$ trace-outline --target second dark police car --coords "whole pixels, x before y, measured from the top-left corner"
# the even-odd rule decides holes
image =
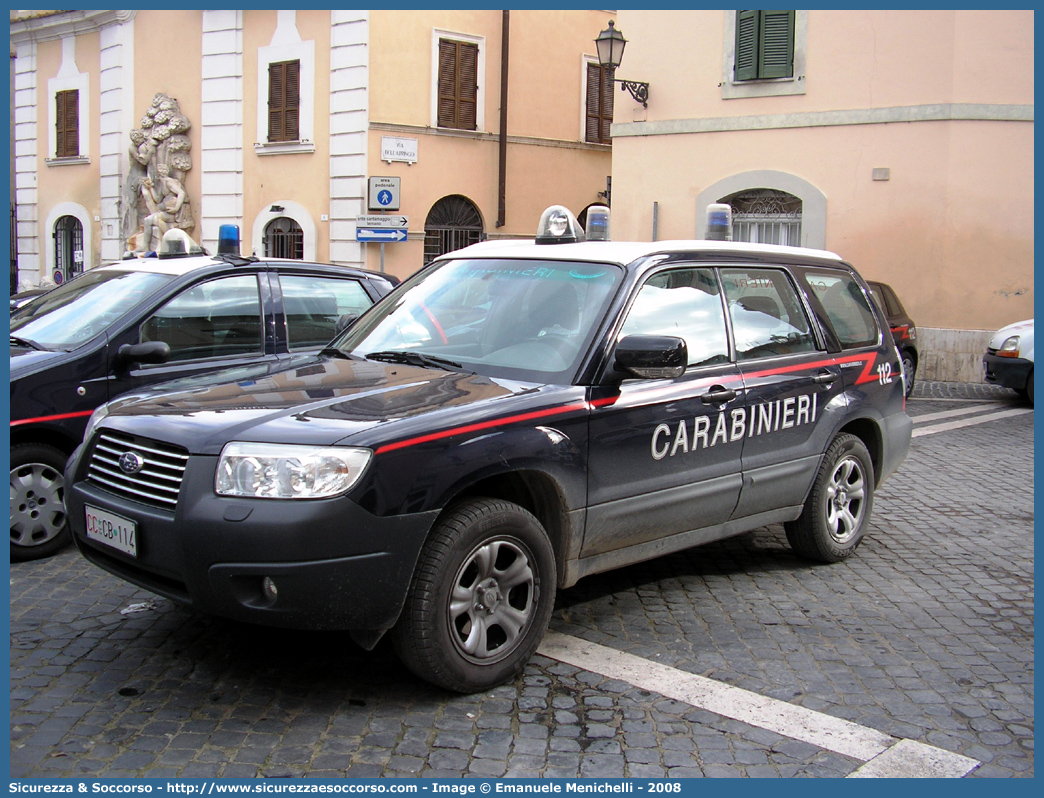
[[[587,240],[569,211],[556,205],[544,213],[536,241],[486,242],[447,254],[405,282],[318,356],[300,356],[283,369],[245,368],[235,381],[195,378],[178,391],[119,399],[98,410],[67,470],[69,514],[77,545],[88,560],[134,584],[201,610],[245,621],[298,628],[347,630],[366,648],[390,631],[400,658],[420,677],[456,691],[478,691],[514,677],[536,649],[552,612],[556,591],[588,575],[780,522],[799,555],[831,563],[853,554],[867,530],[876,487],[903,461],[911,438],[898,355],[885,322],[857,273],[835,254],[805,249],[711,241],[632,243]]]

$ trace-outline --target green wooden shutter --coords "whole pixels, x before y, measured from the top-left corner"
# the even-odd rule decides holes
[[[736,14],[736,37],[734,71],[734,81],[752,80],[758,77],[759,12],[755,10],[738,10]]]
[[[793,77],[795,11],[761,11],[760,38],[758,50],[758,78],[770,78]]]

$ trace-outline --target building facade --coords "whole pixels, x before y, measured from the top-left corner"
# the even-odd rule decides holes
[[[833,249],[858,267],[865,277],[891,283],[921,330],[922,377],[979,380],[988,331],[1033,315],[1034,200],[1033,167],[1034,20],[1032,11],[620,11],[615,22],[629,41],[617,78],[649,82],[648,109],[625,98],[617,100],[613,127],[613,227],[615,238],[702,238],[706,205],[723,201],[733,205],[734,237]]]
[[[11,12],[15,205],[17,212],[17,283],[20,288],[68,279],[82,270],[119,259],[130,249],[146,250],[143,216],[181,227],[213,253],[221,224],[240,225],[243,252],[365,266],[406,277],[436,255],[482,238],[532,236],[541,209],[558,202],[578,213],[601,199],[611,167],[611,90],[598,70],[593,41],[611,16],[604,11],[463,11],[175,10],[136,11]],[[368,244],[356,241],[359,215],[406,216],[402,232]],[[147,176],[160,206],[182,190],[192,212],[149,206],[141,185]],[[370,177],[395,190],[371,197]]]

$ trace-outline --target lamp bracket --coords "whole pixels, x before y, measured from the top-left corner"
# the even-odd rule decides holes
[[[647,104],[649,92],[649,83],[633,81],[614,79],[615,82],[621,84],[621,90],[627,91],[635,101],[639,102],[645,108],[647,108]]]

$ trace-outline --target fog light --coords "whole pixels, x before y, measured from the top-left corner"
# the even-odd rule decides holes
[[[278,590],[276,585],[270,577],[265,577],[262,581],[262,590],[264,595],[269,602],[274,603],[278,597]]]

